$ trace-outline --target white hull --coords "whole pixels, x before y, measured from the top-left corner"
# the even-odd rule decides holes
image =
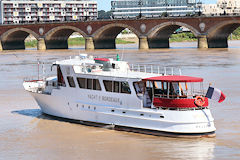
[[[75,102],[70,100],[63,96],[56,96],[37,93],[30,92],[37,102],[41,109],[43,113],[50,115],[69,119],[78,120],[97,123],[109,124],[118,126],[122,126],[140,129],[144,129],[163,132],[182,134],[206,134],[210,133],[213,134],[216,129],[214,125],[213,119],[209,109],[197,110],[176,111],[172,110],[150,109],[146,108],[142,109],[134,109],[118,108],[111,106],[98,105],[83,101]]]
[[[30,92],[37,102],[43,112],[49,115],[85,122],[110,125],[116,128],[126,128],[132,131],[139,130],[157,132],[186,135],[213,135],[216,129],[214,126],[213,118],[208,107],[208,99],[203,98],[202,78],[177,75],[173,76],[173,68],[172,75],[167,75],[167,69],[161,74],[159,67],[154,73],[154,67],[150,66],[150,72],[147,71],[149,67],[146,66],[142,67],[138,66],[137,72],[132,65],[132,70],[126,61],[119,61],[119,56],[116,60],[103,58],[94,58],[89,56],[84,58],[77,57],[73,59],[58,61],[54,64],[57,70],[57,75],[54,77],[49,77],[45,80],[24,81],[23,85],[25,90]],[[194,88],[193,82],[196,82],[201,88]],[[200,102],[197,97],[202,98]],[[196,105],[196,102],[201,103]]]

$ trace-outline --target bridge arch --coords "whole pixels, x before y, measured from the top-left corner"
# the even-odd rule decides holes
[[[59,26],[52,29],[45,34],[45,40],[46,48],[49,49],[67,49],[68,47],[68,39],[70,35],[74,32],[78,32],[80,34],[84,37],[88,36],[87,35],[85,32],[76,27],[72,26]]]
[[[208,47],[211,48],[227,48],[228,46],[228,38],[231,33],[239,27],[240,27],[240,21],[234,20],[230,20],[232,21],[225,21],[218,24],[210,28],[207,32]]]
[[[133,27],[125,24],[119,23],[112,23],[114,24],[109,24],[104,26],[100,28],[96,31],[95,32],[92,36],[93,36],[94,48],[97,49],[115,49],[116,47],[116,45],[115,40],[118,35],[122,31],[127,28],[131,31],[138,37],[140,37],[141,34]]]
[[[179,22],[166,22],[159,24],[154,27],[147,33],[148,41],[149,48],[169,48],[169,39],[172,34],[179,28],[181,27],[185,27],[189,29],[194,35],[196,38],[199,34],[200,35],[199,31],[190,25],[189,25],[185,23]]]
[[[12,50],[21,49],[25,49],[25,43],[24,41],[30,34],[33,35],[37,40],[41,37],[38,34],[31,30],[26,28],[13,28],[4,33],[1,37],[2,45],[3,50]]]

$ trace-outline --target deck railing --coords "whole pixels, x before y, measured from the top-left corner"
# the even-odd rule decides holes
[[[137,72],[152,73],[164,75],[181,75],[182,73],[181,74],[181,70],[180,68],[168,67],[164,67],[153,65],[145,65],[134,64],[130,65],[130,70],[133,72]]]

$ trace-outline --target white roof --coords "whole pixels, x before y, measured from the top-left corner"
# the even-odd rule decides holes
[[[83,59],[78,56],[76,56],[76,57],[60,61],[56,61],[55,64],[64,65],[68,65],[73,66],[75,73],[80,74],[84,74],[104,76],[112,77],[125,78],[133,78],[142,79],[150,77],[161,76],[162,74],[136,71],[131,70],[127,62],[125,61],[116,61],[112,59],[109,59],[110,64],[114,63],[114,64],[118,65],[119,68],[114,69],[112,68],[111,67],[109,71],[105,71],[101,69],[95,70],[93,70],[90,72],[86,70],[85,72],[82,72],[82,68],[92,66],[99,66],[99,63],[95,63],[94,58],[90,56],[91,57],[85,58]]]

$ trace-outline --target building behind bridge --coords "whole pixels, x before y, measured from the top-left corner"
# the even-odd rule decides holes
[[[113,17],[116,18],[129,18],[136,17],[140,15],[146,17],[157,17],[166,15],[173,16],[180,16],[193,15],[197,13],[202,8],[198,8],[197,2],[200,2],[196,0],[112,0],[111,2],[111,6],[113,13]]]
[[[240,13],[240,0],[218,0],[216,4],[204,4],[203,7],[203,14],[208,15],[206,16],[221,15],[239,15]]]
[[[97,2],[93,0],[59,0],[61,1],[49,0],[46,1],[42,0],[5,0],[0,0],[0,24],[25,23],[43,22],[72,21],[80,21],[90,19],[97,19]]]

